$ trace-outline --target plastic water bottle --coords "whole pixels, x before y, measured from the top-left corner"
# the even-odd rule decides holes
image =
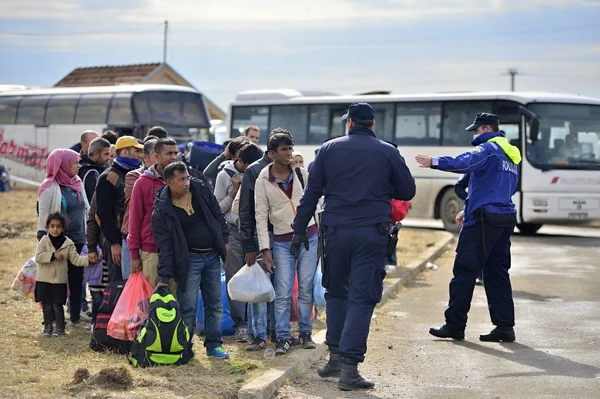
[[[268,360],[275,358],[275,352],[273,349],[269,348],[267,348],[264,352],[264,358]]]

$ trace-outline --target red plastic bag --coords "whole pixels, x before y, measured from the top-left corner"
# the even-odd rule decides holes
[[[290,322],[299,322],[299,288],[298,277],[297,272],[294,279],[291,306],[290,318]],[[313,305],[311,316],[311,320],[314,320],[316,316],[316,305]]]
[[[107,334],[116,339],[130,341],[134,340],[143,321],[148,319],[150,298],[153,292],[153,288],[142,273],[134,273],[128,279],[112,314],[107,329]]]
[[[391,215],[392,220],[394,223],[402,221],[407,215],[409,211],[410,205],[410,201],[404,201],[392,199],[390,201],[392,206]]]

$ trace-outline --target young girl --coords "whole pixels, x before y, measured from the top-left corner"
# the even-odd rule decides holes
[[[67,295],[68,269],[68,261],[75,266],[89,266],[88,256],[79,256],[72,240],[65,236],[63,232],[67,225],[66,217],[59,213],[53,213],[48,216],[46,224],[47,235],[43,236],[38,242],[35,259],[39,266],[37,273],[35,291],[35,301],[42,303],[44,323],[44,329],[42,336],[48,337],[65,335],[65,320],[63,306],[66,302]],[[56,321],[56,331],[53,332],[53,321]]]

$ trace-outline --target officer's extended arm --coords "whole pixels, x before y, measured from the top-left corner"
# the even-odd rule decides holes
[[[496,154],[488,150],[484,145],[479,145],[474,150],[462,154],[454,158],[448,156],[436,158],[432,158],[432,163],[431,168],[456,173],[471,173],[486,166],[488,161],[492,158],[496,156]]]
[[[313,163],[302,199],[300,201],[292,227],[295,234],[306,234],[307,227],[310,219],[314,216],[318,202],[323,194],[323,189],[326,183],[325,172],[323,161],[325,155],[318,156],[323,152],[320,151]]]

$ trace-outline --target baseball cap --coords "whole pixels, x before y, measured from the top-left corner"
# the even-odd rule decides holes
[[[498,126],[499,124],[497,115],[489,113],[478,113],[473,123],[464,130],[468,131],[472,131],[476,130],[480,126],[486,125],[493,126]]]
[[[349,118],[355,121],[368,120],[375,120],[375,110],[367,103],[356,103],[351,105],[350,106],[346,114],[341,117],[341,120],[346,120]]]
[[[138,140],[131,136],[123,136],[118,138],[116,142],[115,149],[118,150],[125,148],[132,147],[134,147],[138,149],[143,150],[144,146],[137,141]]]

